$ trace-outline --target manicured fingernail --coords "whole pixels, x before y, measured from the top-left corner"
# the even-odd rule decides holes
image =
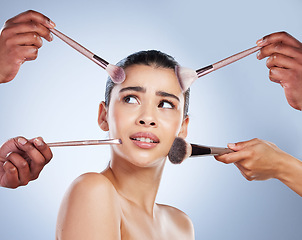
[[[27,140],[23,138],[18,138],[18,142],[22,145],[25,145],[27,142]]]
[[[53,39],[53,35],[51,34],[49,34],[49,38],[51,42]]]
[[[34,139],[34,141],[35,145],[39,146],[43,146],[43,142],[38,138]]]
[[[259,51],[256,56],[257,56],[257,59],[261,59],[260,58],[261,51]]]
[[[35,46],[34,48],[29,49],[29,53],[30,52],[34,54],[35,54],[39,51],[38,50]]]
[[[233,148],[237,145],[233,143],[229,143],[228,146],[229,148]]]
[[[266,41],[266,39],[264,38],[260,39],[255,43],[259,46],[263,45]]]
[[[53,27],[57,26],[56,25],[53,21],[49,19],[48,22],[49,25]]]

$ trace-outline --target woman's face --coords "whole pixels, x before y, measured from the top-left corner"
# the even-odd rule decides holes
[[[150,66],[140,65],[133,65],[125,69],[126,79],[122,84],[118,84],[112,89],[110,103],[106,110],[103,103],[100,109],[99,124],[103,130],[109,130],[109,134],[110,138],[118,138],[122,139],[123,145],[112,146],[113,157],[123,158],[138,166],[151,166],[164,159],[168,153],[176,136],[186,137],[187,129],[188,119],[183,120],[184,101],[184,97],[173,69],[161,68],[155,68]]]

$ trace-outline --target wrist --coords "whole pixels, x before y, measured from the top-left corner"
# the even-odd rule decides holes
[[[292,181],[290,180],[292,175],[295,170],[296,162],[299,161],[299,160],[288,154],[284,152],[283,152],[279,155],[279,159],[276,174],[275,178],[279,180],[284,183],[288,182]]]

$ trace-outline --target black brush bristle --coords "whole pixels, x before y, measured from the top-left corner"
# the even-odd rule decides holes
[[[176,164],[180,164],[187,156],[188,155],[187,144],[185,140],[181,138],[177,137],[174,141],[170,150],[168,154],[168,157],[171,163]]]

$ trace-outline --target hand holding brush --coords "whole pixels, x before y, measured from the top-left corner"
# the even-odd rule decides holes
[[[214,147],[187,143],[183,138],[177,137],[174,141],[168,155],[169,160],[174,164],[179,164],[189,157],[208,156],[214,156],[221,155],[233,152],[234,151],[228,148]]]

